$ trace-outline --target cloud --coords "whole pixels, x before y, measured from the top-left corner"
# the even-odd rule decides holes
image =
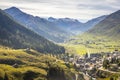
[[[1,0],[0,4],[0,8],[4,9],[7,8],[14,6],[18,7],[19,8],[23,11],[30,14],[37,16],[45,17],[49,17],[50,16],[58,18],[61,17],[67,17],[74,18],[86,21],[92,18],[98,17],[102,15],[109,14],[117,10],[119,10],[120,6],[120,0],[96,0],[98,1],[94,0],[28,0],[30,1],[24,0]]]

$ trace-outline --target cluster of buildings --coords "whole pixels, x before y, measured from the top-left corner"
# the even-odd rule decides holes
[[[82,72],[87,75],[90,76],[95,77],[95,74],[91,74],[90,70],[91,71],[95,72],[93,71],[96,69],[98,69],[103,67],[103,61],[105,60],[109,60],[107,61],[112,62],[110,61],[116,59],[114,60],[119,59],[120,59],[120,52],[118,51],[113,51],[115,52],[102,53],[104,52],[93,54],[91,54],[87,53],[83,56],[74,55],[74,57],[65,57],[70,59],[66,59],[66,62],[69,62],[74,64],[75,68],[81,72]],[[110,65],[118,65],[114,63],[112,64]]]

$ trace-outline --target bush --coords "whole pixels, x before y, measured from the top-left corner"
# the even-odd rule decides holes
[[[10,57],[5,56],[4,58],[4,56],[0,56],[0,64],[4,64],[13,65],[16,63],[18,64],[22,64],[24,63],[20,60],[13,57],[8,56]]]
[[[5,73],[1,68],[0,71],[0,80],[4,80]]]
[[[36,73],[32,71],[28,71],[24,73],[24,75],[23,80],[34,80],[34,78],[38,77],[39,73]]]

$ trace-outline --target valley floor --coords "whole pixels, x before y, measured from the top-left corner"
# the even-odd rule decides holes
[[[82,55],[88,53],[93,53],[108,52],[113,52],[115,50],[120,50],[120,40],[118,39],[111,39],[104,37],[96,37],[92,35],[87,35],[89,34],[85,35],[82,35],[74,37],[72,37],[68,40],[64,42],[66,43],[60,44],[62,45],[66,48],[66,52],[69,53],[77,54]]]

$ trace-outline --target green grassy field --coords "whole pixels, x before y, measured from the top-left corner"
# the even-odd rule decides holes
[[[65,46],[67,52],[69,53],[73,53],[80,54],[81,55],[86,53],[87,52],[92,53],[107,52],[111,52],[115,50],[120,50],[120,40],[116,40],[107,38],[103,36],[101,38],[100,36],[96,37],[92,35],[88,34],[83,34],[85,35],[81,35],[74,37],[70,37],[72,38],[65,42],[67,43],[64,44],[60,44],[64,46]]]

